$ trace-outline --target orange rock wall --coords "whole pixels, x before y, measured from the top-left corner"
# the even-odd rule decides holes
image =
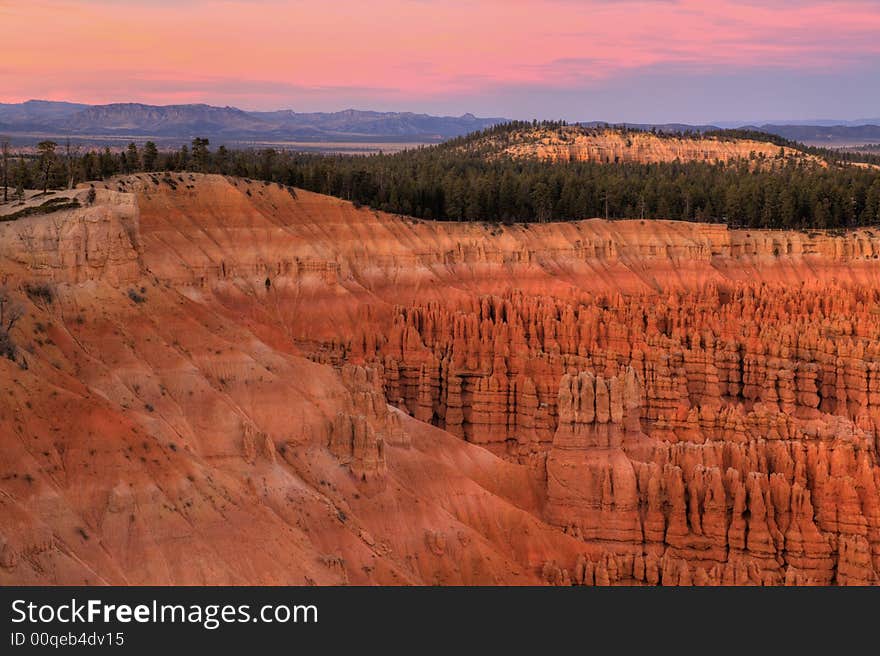
[[[489,137],[469,147],[489,151],[505,157],[530,158],[556,162],[583,161],[602,163],[622,163],[626,162],[655,163],[678,161],[685,162],[707,162],[711,163],[761,160],[764,166],[768,166],[781,156],[787,159],[800,159],[804,161],[821,162],[818,158],[793,148],[777,146],[771,143],[744,139],[726,140],[715,137],[706,138],[661,136],[647,132],[632,131],[624,132],[613,129],[586,129],[573,126],[568,126],[557,129],[530,129],[524,132],[508,134],[494,142]]]
[[[875,584],[880,566],[880,504],[877,435],[880,404],[880,243],[869,229],[844,234],[744,231],[688,223],[590,220],[527,226],[426,223],[356,208],[343,201],[261,183],[185,174],[169,185],[161,175],[121,178],[100,191],[95,207],[0,225],[0,281],[28,310],[13,336],[21,348],[19,361],[0,360],[5,395],[0,395],[1,582],[248,583]],[[26,287],[47,281],[56,292],[53,302],[27,297]]]

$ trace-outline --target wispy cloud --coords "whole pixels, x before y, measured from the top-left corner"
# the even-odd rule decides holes
[[[371,2],[298,0],[36,0],[26,3],[0,3],[4,28],[4,59],[0,73],[0,101],[49,96],[91,102],[137,99],[152,102],[204,101],[266,108],[284,106],[317,110],[362,103],[438,102],[442,98],[475,98],[504,89],[561,91],[600,90],[618,80],[646,74],[697,78],[763,75],[767,70],[800,78],[875,70],[880,62],[880,2],[865,0],[822,1],[644,0],[375,0]]]

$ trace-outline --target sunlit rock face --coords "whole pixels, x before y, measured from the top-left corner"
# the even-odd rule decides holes
[[[500,136],[490,134],[470,142],[463,149],[472,149],[492,157],[507,157],[557,162],[636,163],[691,162],[726,163],[735,162],[747,162],[754,168],[769,168],[782,159],[815,163],[825,166],[824,160],[792,147],[781,147],[770,142],[702,135],[680,135],[658,134],[653,132],[610,128],[588,128],[570,125],[551,127],[531,126],[505,133]]]
[[[11,332],[17,355],[0,359],[0,583],[459,584],[872,584],[880,567],[880,471],[876,438],[880,413],[880,245],[869,229],[840,234],[727,230],[724,226],[662,221],[582,221],[524,226],[423,222],[384,214],[300,190],[217,176],[143,174],[114,180],[80,208],[0,224],[0,285],[26,312]]]

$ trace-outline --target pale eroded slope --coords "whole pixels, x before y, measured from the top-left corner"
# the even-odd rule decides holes
[[[0,225],[0,280],[26,303],[27,315],[13,331],[21,350],[19,363],[1,359],[0,436],[4,447],[0,467],[0,579],[5,583],[509,583],[582,581],[665,582],[708,581],[871,581],[880,521],[860,473],[855,511],[858,539],[819,512],[818,555],[792,556],[784,545],[773,557],[730,536],[747,511],[736,506],[736,485],[725,477],[724,540],[710,543],[675,524],[675,468],[713,467],[703,446],[717,442],[756,489],[769,483],[766,456],[735,456],[734,443],[751,444],[748,432],[719,433],[689,423],[693,409],[746,407],[734,422],[762,427],[771,399],[760,395],[769,368],[743,390],[688,391],[703,375],[690,358],[703,346],[689,339],[682,369],[663,373],[686,391],[656,390],[640,369],[619,418],[595,429],[596,418],[563,410],[564,372],[614,375],[635,351],[607,356],[630,341],[609,314],[592,339],[570,347],[561,334],[550,340],[549,325],[566,325],[566,303],[613,313],[627,305],[688,308],[688,293],[705,294],[699,316],[718,311],[719,291],[762,281],[775,289],[878,288],[878,246],[869,229],[842,235],[747,231],[675,222],[576,222],[512,227],[419,222],[352,207],[343,201],[262,183],[183,174],[171,186],[160,176],[122,179],[99,191],[96,206]],[[835,461],[843,478],[860,467],[877,477],[873,423],[851,423],[863,409],[806,397],[777,411],[810,423],[809,449],[834,447],[837,430],[856,436]],[[513,308],[545,325],[522,347],[511,336],[473,341],[470,314],[492,319],[495,332]],[[502,377],[514,386],[519,366],[534,381],[521,404],[497,405]],[[54,301],[27,298],[24,287],[51,281]],[[673,504],[655,515],[638,479]],[[676,329],[650,347],[676,359]],[[449,413],[455,383],[466,406],[461,421]],[[572,494],[567,472],[599,480]],[[461,330],[459,346],[434,341],[446,330]],[[822,333],[834,341],[848,329],[827,323]],[[757,493],[743,487],[743,503],[756,503]],[[601,497],[603,475],[617,492]],[[814,472],[803,483],[818,490]],[[780,503],[792,493],[774,489]],[[795,433],[785,448],[799,449]]]

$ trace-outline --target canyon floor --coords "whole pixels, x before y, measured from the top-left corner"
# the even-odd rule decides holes
[[[98,184],[92,204],[86,184],[75,192],[83,207],[0,222],[0,286],[25,312],[9,333],[17,352],[0,363],[0,584],[432,584],[685,585],[876,584],[880,567],[880,235],[868,229],[841,233],[728,230],[725,226],[664,221],[584,221],[521,225],[427,222],[375,212],[337,199],[263,182],[190,174],[140,174]]]

